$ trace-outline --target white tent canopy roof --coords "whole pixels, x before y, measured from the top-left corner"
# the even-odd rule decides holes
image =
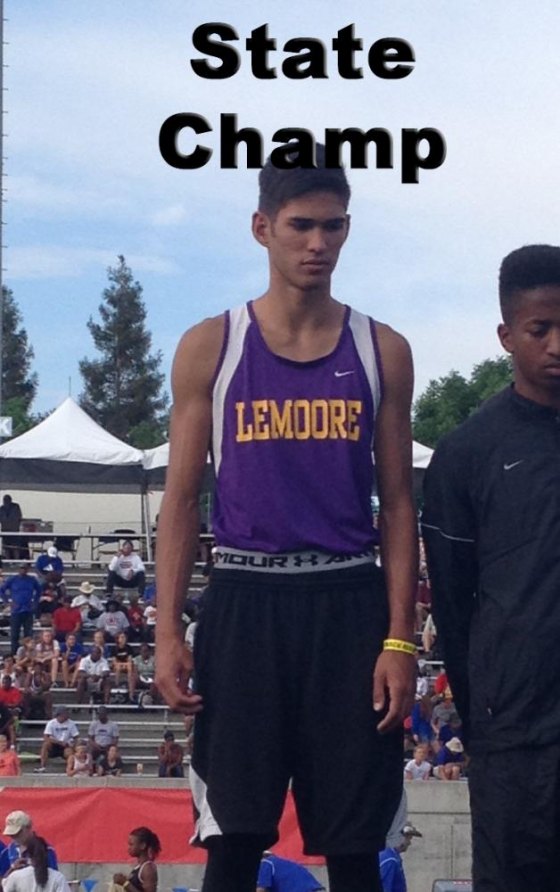
[[[143,452],[128,445],[105,430],[90,417],[71,397],[67,397],[47,418],[25,433],[0,446],[0,459],[33,459],[108,465],[137,465],[142,462]]]

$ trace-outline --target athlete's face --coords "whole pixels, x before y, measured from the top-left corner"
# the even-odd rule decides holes
[[[257,211],[253,218],[253,232],[257,241],[268,249],[272,283],[286,284],[304,291],[329,288],[331,275],[335,268],[339,254],[348,234],[350,219],[343,201],[333,192],[314,192],[289,201],[272,217]]]
[[[498,328],[498,334],[504,349],[512,355],[515,375],[515,388],[521,395],[538,403],[560,408],[560,285],[549,285],[523,291],[515,299],[512,318],[509,323],[503,323]]]

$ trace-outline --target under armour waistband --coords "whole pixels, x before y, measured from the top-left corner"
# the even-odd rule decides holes
[[[273,554],[241,550],[228,547],[217,546],[213,550],[214,570],[226,569],[231,570],[245,570],[274,573],[297,573],[336,570],[374,563],[374,554],[370,551],[354,555],[330,553],[315,551],[308,551]]]

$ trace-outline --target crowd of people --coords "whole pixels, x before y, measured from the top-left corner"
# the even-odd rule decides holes
[[[118,725],[108,719],[107,705],[135,704],[140,709],[163,702],[155,685],[154,633],[157,614],[155,585],[147,585],[144,564],[127,539],[109,564],[106,580],[102,590],[85,580],[73,590],[64,577],[64,564],[56,548],[51,546],[37,558],[33,568],[28,561],[21,561],[16,573],[5,575],[0,585],[0,621],[10,633],[10,650],[0,663],[0,776],[21,774],[20,760],[16,751],[19,724],[28,720],[46,720],[36,772],[46,772],[49,759],[59,756],[65,760],[67,775],[120,774],[126,767],[119,749]],[[168,729],[157,749],[157,772],[160,777],[183,777],[185,751]],[[77,705],[92,704],[98,706],[96,719],[90,723],[87,738],[81,738],[66,705],[55,705],[57,692],[67,689]],[[192,610],[184,615],[187,626],[193,614]]]

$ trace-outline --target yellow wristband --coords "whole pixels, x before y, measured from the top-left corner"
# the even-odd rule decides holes
[[[386,639],[383,643],[383,651],[395,651],[404,653],[415,656],[417,649],[415,644],[411,642],[399,639]]]

